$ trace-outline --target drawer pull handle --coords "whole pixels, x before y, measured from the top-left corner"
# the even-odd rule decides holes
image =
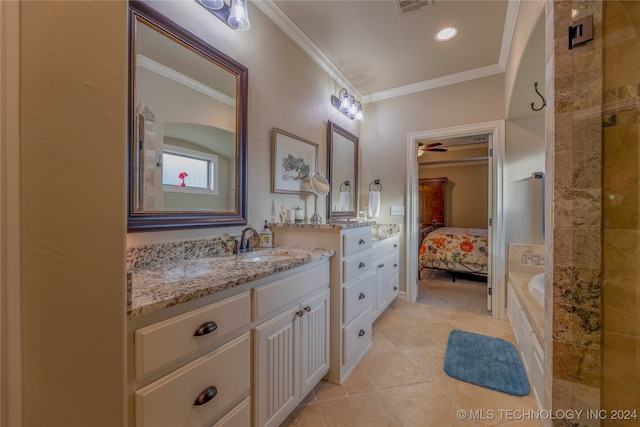
[[[398,266],[395,262],[393,266],[395,268],[397,268]]]
[[[384,268],[384,264],[380,264],[376,267],[379,269]]]
[[[364,293],[360,293],[358,299],[361,300],[366,298],[364,297],[366,297]]]
[[[304,310],[300,310],[296,312],[296,314],[298,317],[302,317],[304,314],[305,313]]]
[[[394,243],[393,247],[396,248],[398,248],[398,245]]]
[[[395,285],[393,288],[394,291],[397,291],[398,289],[397,285],[396,287]]]
[[[214,321],[210,321],[204,323],[195,331],[194,336],[203,336],[217,330],[217,325]]]
[[[361,328],[358,334],[359,337],[361,337],[365,335],[365,331],[362,329]]]
[[[360,261],[358,268],[364,268],[366,266],[365,263],[361,262]]]
[[[195,406],[199,406],[205,404],[214,398],[217,394],[217,388],[214,386],[210,386],[201,392],[199,396],[196,399],[193,405]]]
[[[311,307],[309,306],[308,306],[304,307],[304,308],[306,312],[310,312],[311,311]]]
[[[361,245],[365,244],[366,243],[364,239],[359,239],[359,240],[358,244]]]

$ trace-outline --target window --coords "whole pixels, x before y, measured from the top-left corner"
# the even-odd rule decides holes
[[[164,191],[189,193],[196,194],[217,194],[217,164],[218,157],[213,154],[192,150],[176,146],[165,145],[163,152],[162,165],[162,179]]]

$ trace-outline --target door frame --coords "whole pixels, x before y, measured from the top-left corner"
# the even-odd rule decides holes
[[[0,1],[0,333],[0,425],[14,426],[22,425],[22,380],[20,270],[21,266],[20,243],[20,182],[19,123],[20,17],[21,1]]]
[[[491,301],[493,318],[506,319],[506,290],[505,265],[506,251],[505,228],[503,213],[503,171],[505,156],[505,120],[497,120],[438,129],[414,132],[407,134],[407,214],[405,221],[406,237],[405,241],[406,279],[406,299],[408,303],[416,303],[418,291],[418,279],[417,275],[418,263],[417,249],[418,243],[417,215],[418,205],[418,180],[419,170],[417,156],[417,144],[419,140],[437,138],[444,138],[470,136],[480,134],[489,134],[489,202],[489,221],[494,225],[488,226],[489,242],[489,260],[488,285],[492,290]]]

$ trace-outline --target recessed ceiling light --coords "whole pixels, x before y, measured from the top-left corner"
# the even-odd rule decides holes
[[[573,18],[578,14],[578,10],[576,9],[572,9],[572,18]]]
[[[450,27],[441,30],[435,35],[435,39],[439,41],[444,41],[452,39],[457,33],[457,29]]]

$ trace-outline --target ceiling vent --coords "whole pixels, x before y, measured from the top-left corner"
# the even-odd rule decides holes
[[[433,4],[433,0],[397,0],[397,4],[399,9],[401,13],[406,13],[411,11],[416,10],[421,7],[431,5]]]

